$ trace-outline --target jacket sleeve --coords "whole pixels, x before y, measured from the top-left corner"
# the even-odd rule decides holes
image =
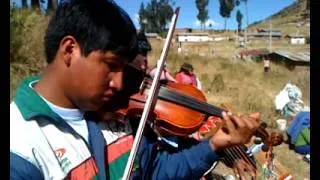
[[[173,77],[172,76],[167,70],[165,75],[168,80],[175,82],[177,82],[175,78]]]
[[[309,146],[310,142],[310,129],[309,128],[305,128],[301,133],[301,134],[304,139],[307,145],[308,144]]]
[[[33,164],[14,153],[10,152],[10,179],[13,180],[31,180],[29,179],[36,180],[43,180],[44,178],[42,174],[38,168],[34,165]]]
[[[140,152],[137,154],[140,158],[140,163],[142,171],[146,174],[151,173],[146,177],[144,174],[142,179],[152,179],[156,180],[169,179],[200,179],[211,167],[215,161],[219,160],[219,156],[211,149],[208,139],[190,147],[177,152],[163,151],[157,150],[155,143],[151,142],[148,138],[144,138],[140,147]]]
[[[179,83],[183,83],[183,79],[181,75],[181,73],[177,73],[175,77],[175,80]]]

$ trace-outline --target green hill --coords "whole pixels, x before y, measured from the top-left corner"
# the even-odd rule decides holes
[[[249,25],[249,31],[256,31],[257,29],[264,28],[268,29],[270,20],[271,20],[273,29],[277,29],[282,31],[283,35],[300,33],[301,34],[308,36],[310,36],[310,0],[297,0],[292,4],[286,7],[280,11],[270,16],[263,20],[255,22]]]

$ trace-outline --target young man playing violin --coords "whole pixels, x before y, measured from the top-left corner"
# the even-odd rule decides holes
[[[121,121],[122,125],[115,121],[109,121],[108,113],[113,113],[116,109],[113,104],[122,91],[127,90],[123,86],[123,71],[126,64],[133,60],[137,54],[137,36],[135,27],[128,15],[112,1],[100,0],[71,0],[60,4],[55,14],[50,21],[45,38],[45,44],[46,58],[48,65],[41,76],[27,79],[20,86],[14,100],[10,105],[10,179],[107,179],[118,179],[122,177],[132,139],[131,133],[134,133],[126,121]],[[221,151],[225,148],[237,144],[246,143],[258,127],[259,114],[253,114],[249,117],[241,118],[225,112],[223,116],[227,126],[221,129],[210,139],[174,152],[158,150],[157,139],[153,132],[146,129],[137,158],[135,170],[133,177],[139,179],[198,179],[209,169],[213,162],[219,160]],[[84,116],[85,112],[96,112],[100,112],[102,118],[95,118]],[[111,146],[116,143],[120,146]],[[109,129],[117,129],[113,131]]]

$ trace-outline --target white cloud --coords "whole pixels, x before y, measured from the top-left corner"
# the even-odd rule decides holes
[[[194,24],[196,26],[200,26],[200,21],[198,20],[196,20]]]
[[[221,25],[219,23],[214,21],[215,20],[210,19],[206,21],[205,24],[208,28],[211,23],[212,27],[215,27]]]
[[[212,27],[216,27],[221,25],[217,22],[211,19],[209,19],[205,22],[205,26],[208,27],[209,27],[210,23],[212,26]],[[200,26],[201,24],[199,20],[198,20],[193,24],[196,26]]]
[[[136,13],[134,16],[133,21],[134,23],[139,24],[139,15]]]

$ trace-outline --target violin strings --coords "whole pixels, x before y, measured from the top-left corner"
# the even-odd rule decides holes
[[[230,152],[231,150],[233,154],[234,153],[236,155],[238,159],[243,159],[242,154],[241,156],[241,152],[240,154],[236,148],[236,146],[231,147],[229,148],[230,150]]]
[[[169,89],[165,87],[161,87],[159,93],[159,98],[180,104],[186,107],[196,110],[200,112],[205,113],[212,115],[214,115],[220,117],[222,116],[222,112],[223,110],[219,108],[201,101],[197,99]]]
[[[233,166],[234,159],[233,161],[232,159],[229,155],[225,155],[223,158],[224,161],[225,159],[225,164],[228,165]],[[229,154],[227,152],[224,153]]]
[[[243,156],[242,158],[241,153],[237,152],[239,150],[235,149],[237,147],[233,146],[235,147],[230,147],[229,150],[239,159],[243,159]]]
[[[235,155],[231,152],[230,152],[229,148],[227,148],[224,150],[226,154],[229,154],[230,158],[231,156],[232,161],[231,165],[234,166],[234,163],[236,159],[239,159],[235,156],[237,155]]]
[[[251,164],[251,165],[255,170],[256,168],[255,162],[251,159],[246,151],[245,147],[244,145],[240,145],[236,147],[241,154],[242,152],[242,155],[246,161],[250,164]]]
[[[241,145],[237,147],[243,150],[240,150],[240,151],[245,153],[245,155],[244,155],[252,166],[253,166],[255,170],[256,168],[256,164],[254,160],[249,157],[248,153],[246,153],[246,150],[244,145]]]
[[[226,157],[228,157],[228,156],[232,158],[233,159],[233,163],[229,163],[233,166],[235,166],[235,164],[234,164],[236,159],[242,159],[246,161],[251,167],[253,167],[254,171],[256,168],[256,166],[252,159],[249,157],[248,156],[245,151],[241,146],[235,146],[233,147],[232,147],[225,149]]]

